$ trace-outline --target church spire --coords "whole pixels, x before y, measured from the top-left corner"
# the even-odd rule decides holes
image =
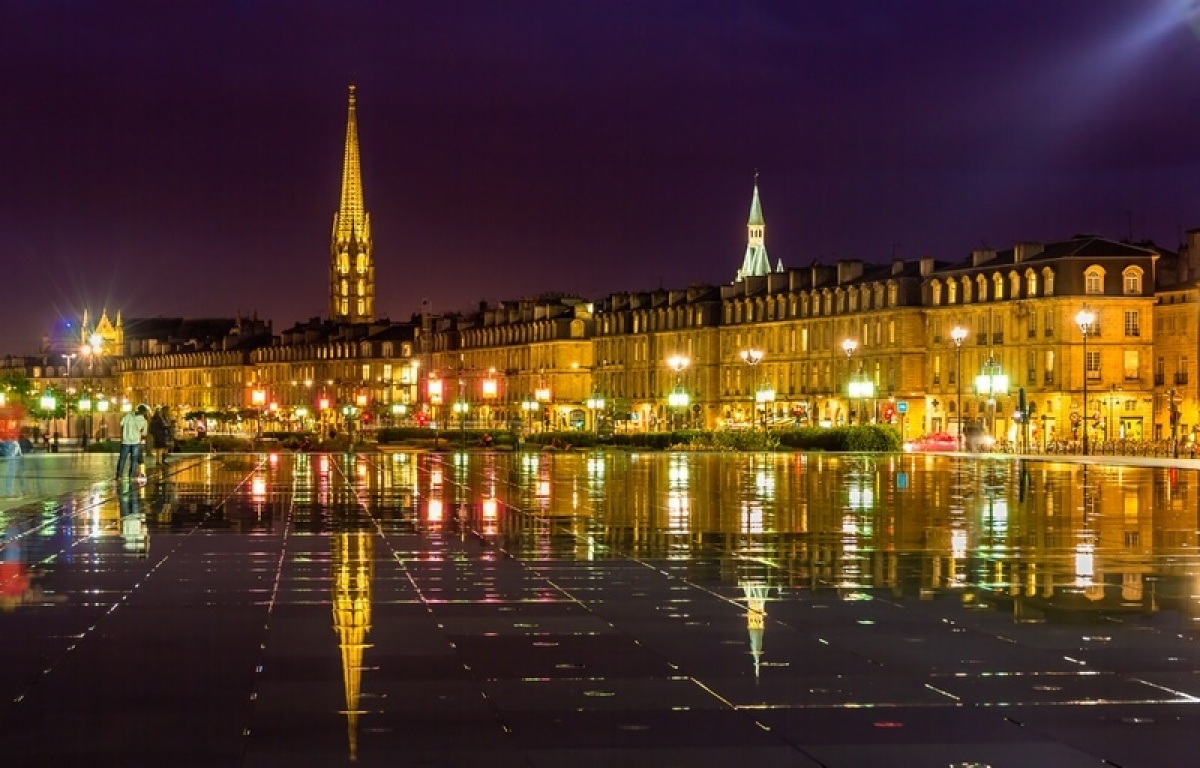
[[[331,270],[330,297],[331,319],[344,322],[371,322],[374,318],[374,269],[369,214],[365,208],[362,184],[356,106],[356,86],[351,84],[349,88],[347,121],[340,202],[334,217],[331,245]]]
[[[766,275],[772,272],[770,262],[765,245],[765,222],[762,211],[758,185],[758,175],[756,171],[749,217],[747,224],[747,247],[742,267],[738,271],[735,282],[749,277]]]

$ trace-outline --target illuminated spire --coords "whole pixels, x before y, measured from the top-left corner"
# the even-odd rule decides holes
[[[365,208],[362,186],[356,107],[356,85],[350,84],[349,89],[347,125],[343,163],[343,171],[339,209],[334,215],[331,248],[330,307],[333,320],[349,322],[368,322],[374,319],[374,269],[369,214]]]
[[[743,264],[738,271],[735,281],[742,280],[748,277],[767,275],[772,272],[770,262],[765,245],[765,221],[763,216],[758,186],[758,175],[756,171],[749,218],[747,224],[748,242]]]
[[[356,85],[350,84],[349,89],[347,126],[344,153],[341,192],[339,210],[335,220],[336,224],[335,235],[338,239],[349,239],[355,231],[366,232],[365,215],[362,187],[356,108]]]

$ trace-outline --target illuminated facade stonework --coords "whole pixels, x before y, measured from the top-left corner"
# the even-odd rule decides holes
[[[375,308],[375,272],[371,235],[370,216],[365,207],[362,184],[356,109],[356,87],[352,84],[349,88],[349,98],[340,203],[334,217],[331,240],[330,284],[330,316],[334,321],[356,323],[374,321]]]

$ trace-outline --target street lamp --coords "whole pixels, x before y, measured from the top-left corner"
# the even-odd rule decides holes
[[[851,370],[851,360],[858,346],[857,340],[846,338],[842,343],[842,348],[847,357],[848,383],[848,409],[853,407],[853,399],[857,393],[857,389],[854,374]],[[861,424],[861,414],[859,420]]]
[[[676,373],[675,387],[668,397],[668,405],[681,411],[685,410],[689,401],[687,393],[682,388],[682,373],[690,364],[690,357],[677,354],[667,358],[667,365]]]
[[[990,356],[984,366],[982,373],[976,376],[976,390],[978,394],[987,396],[991,414],[991,431],[992,439],[995,440],[995,412],[997,395],[1008,395],[1009,381],[1007,374],[1002,373],[1000,365]]]
[[[458,415],[460,424],[460,444],[465,449],[465,422],[470,407],[468,402],[464,400],[457,400],[453,405],[453,412]]]
[[[962,372],[961,355],[962,345],[968,334],[967,330],[960,326],[955,326],[950,333],[956,349],[956,385],[957,389],[956,402],[957,431],[958,445],[960,452],[964,447],[964,439],[962,417]]]
[[[762,361],[764,357],[764,352],[756,348],[749,348],[740,351],[740,356],[743,362],[750,367],[752,374],[752,406],[751,421],[752,427],[757,419],[757,413],[759,405],[757,367]]]
[[[603,397],[598,395],[592,395],[586,402],[588,409],[592,412],[593,426],[594,432],[599,433],[599,425],[600,414],[605,407],[605,401]]]
[[[1079,311],[1075,317],[1076,322],[1080,329],[1082,336],[1083,363],[1082,370],[1083,377],[1082,390],[1082,415],[1081,422],[1083,431],[1082,448],[1082,455],[1089,455],[1089,445],[1087,425],[1087,410],[1088,388],[1087,384],[1088,370],[1087,338],[1096,319],[1095,313],[1086,306]]]
[[[521,402],[520,407],[525,413],[529,424],[528,429],[530,434],[533,434],[534,414],[540,407],[538,400],[527,398]]]

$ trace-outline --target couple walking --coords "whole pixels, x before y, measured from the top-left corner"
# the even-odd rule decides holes
[[[139,482],[145,482],[144,460],[142,456],[143,443],[147,444],[155,459],[158,466],[164,466],[166,453],[170,450],[173,439],[173,427],[168,406],[162,406],[151,417],[148,405],[140,404],[135,410],[125,414],[120,421],[121,435],[121,446],[116,472],[116,479],[121,480],[123,476],[136,477]]]

